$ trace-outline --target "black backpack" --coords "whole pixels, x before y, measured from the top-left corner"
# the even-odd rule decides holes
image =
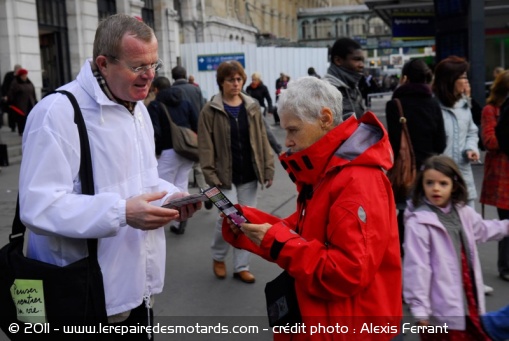
[[[495,133],[499,146],[500,150],[509,156],[509,96],[504,102],[500,108],[500,113],[499,118],[497,124],[495,128]]]

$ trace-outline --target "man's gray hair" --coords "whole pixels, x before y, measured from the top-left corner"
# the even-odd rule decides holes
[[[342,100],[343,96],[339,90],[327,82],[312,76],[307,76],[288,83],[287,89],[283,89],[278,100],[278,111],[280,116],[289,115],[294,115],[307,122],[315,122],[321,115],[321,111],[324,107],[328,107],[332,112],[334,125],[336,126],[342,122],[342,113],[343,109]]]
[[[102,20],[99,25],[96,31],[93,48],[93,60],[95,61],[98,56],[102,55],[110,57],[121,58],[122,49],[121,48],[122,39],[127,32],[138,39],[148,43],[155,39],[155,35],[152,29],[138,18],[124,14],[114,14]]]

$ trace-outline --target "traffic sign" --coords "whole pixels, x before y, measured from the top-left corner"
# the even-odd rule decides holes
[[[197,55],[198,67],[198,71],[215,71],[222,62],[230,60],[237,60],[245,69],[245,57],[244,53],[233,53],[229,54],[224,54],[202,55]]]

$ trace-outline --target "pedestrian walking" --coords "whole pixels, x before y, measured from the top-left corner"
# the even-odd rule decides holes
[[[200,163],[206,180],[209,185],[219,187],[231,201],[251,206],[256,206],[258,186],[271,187],[274,176],[274,155],[269,144],[259,104],[252,98],[242,93],[243,86],[247,77],[241,64],[236,61],[227,61],[220,64],[216,73],[216,80],[220,90],[204,107],[200,114],[198,128],[199,153]],[[219,215],[215,226],[211,248],[213,261],[213,272],[217,278],[222,279],[226,278],[226,271],[225,258],[230,247],[224,240],[221,233],[222,219]],[[252,283],[256,280],[249,267],[250,252],[234,248],[233,253],[233,277],[247,283]]]

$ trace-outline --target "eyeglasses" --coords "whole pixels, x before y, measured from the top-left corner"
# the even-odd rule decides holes
[[[233,78],[225,79],[225,81],[231,84],[234,84],[235,82],[242,83],[243,81],[243,79],[239,77],[235,77],[237,78]]]
[[[163,64],[161,59],[158,59],[158,61],[152,64],[139,66],[137,67],[133,67],[121,61],[120,60],[113,56],[107,56],[122,64],[130,70],[135,74],[140,75],[144,74],[150,70],[154,70],[154,73],[162,68]]]

